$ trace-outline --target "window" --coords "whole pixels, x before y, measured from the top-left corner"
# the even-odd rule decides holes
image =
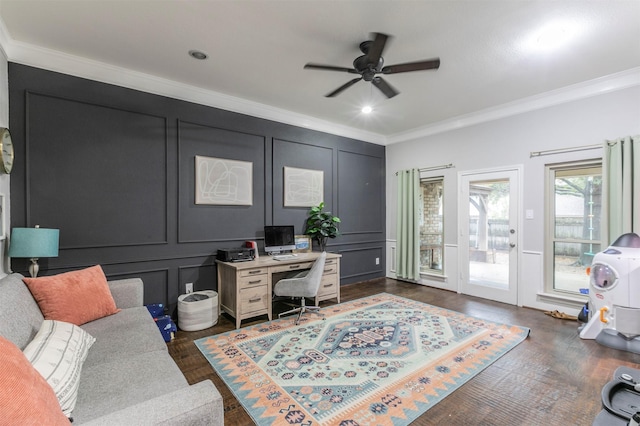
[[[443,178],[438,176],[438,178],[421,179],[421,202],[420,206],[422,211],[420,215],[420,272],[430,274],[443,274]]]
[[[545,264],[547,292],[572,296],[585,294],[589,286],[589,279],[585,269],[590,266],[594,255],[601,251],[600,228],[602,205],[602,168],[600,160],[547,166],[547,215],[546,219],[547,235]]]

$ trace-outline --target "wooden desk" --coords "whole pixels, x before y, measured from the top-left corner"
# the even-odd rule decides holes
[[[240,329],[241,320],[267,314],[270,321],[272,317],[272,287],[278,281],[277,274],[301,270],[310,269],[313,263],[321,253],[315,252],[309,253],[299,253],[296,258],[279,261],[275,260],[270,256],[262,256],[255,260],[243,262],[223,262],[216,259],[217,267],[218,290],[221,309],[236,319],[236,329]],[[320,301],[336,298],[340,302],[340,254],[327,253],[322,281],[315,302],[316,306]],[[274,283],[274,274],[276,278]]]

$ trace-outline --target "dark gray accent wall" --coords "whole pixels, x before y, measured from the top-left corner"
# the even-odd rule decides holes
[[[267,150],[265,136],[248,134],[204,125],[178,121],[178,162],[179,172],[178,195],[178,243],[209,242],[221,242],[241,238],[254,240],[257,236],[256,232],[265,222],[265,158]],[[253,206],[216,206],[195,204],[195,155],[251,162],[253,163]]]
[[[16,160],[11,179],[11,227],[40,226],[60,229],[60,257],[40,260],[42,275],[49,275],[101,263],[109,279],[139,276],[145,281],[145,302],[174,305],[186,282],[194,282],[195,290],[217,289],[214,256],[219,248],[238,247],[247,240],[256,240],[263,246],[263,225],[294,225],[297,233],[302,233],[308,209],[283,206],[284,166],[324,171],[324,197],[327,208],[342,219],[341,236],[329,242],[328,250],[342,253],[341,284],[384,276],[385,216],[385,148],[374,144],[165,97],[21,65],[9,63],[10,126],[16,150]],[[250,206],[195,205],[195,155],[251,162],[253,166],[253,200]],[[12,259],[13,269],[26,274],[27,259]]]

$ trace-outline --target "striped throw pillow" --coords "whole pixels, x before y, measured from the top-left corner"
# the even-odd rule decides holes
[[[23,351],[25,355],[34,367],[46,380],[53,389],[64,414],[69,418],[76,404],[81,369],[91,346],[96,339],[79,327],[70,323],[52,320],[44,320],[40,329],[34,338]]]

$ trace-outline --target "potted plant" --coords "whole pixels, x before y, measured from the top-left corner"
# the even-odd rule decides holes
[[[329,238],[334,238],[339,235],[338,224],[341,222],[339,218],[335,216],[330,212],[323,211],[324,207],[324,202],[322,202],[317,206],[312,207],[309,212],[309,216],[306,221],[306,227],[305,234],[311,237],[312,240],[316,240],[319,246],[321,251],[325,251],[327,240]]]

